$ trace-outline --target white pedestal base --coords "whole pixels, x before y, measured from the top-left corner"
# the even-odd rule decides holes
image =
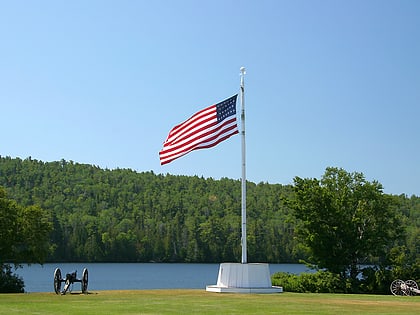
[[[206,291],[212,292],[241,293],[282,293],[284,288],[272,286],[271,281],[268,264],[262,263],[252,263],[248,264],[232,263],[221,263],[219,269],[218,279],[216,285],[212,285],[206,286]]]

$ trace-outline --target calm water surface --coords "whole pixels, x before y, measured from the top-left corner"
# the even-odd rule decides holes
[[[25,292],[53,292],[53,276],[55,268],[60,268],[63,278],[68,273],[76,270],[79,280],[82,276],[83,268],[87,268],[89,273],[88,291],[103,290],[155,289],[169,289],[176,288],[195,289],[204,288],[208,285],[212,285],[217,283],[219,264],[176,264],[154,263],[56,263],[51,264],[24,266],[15,272],[24,279],[25,285]],[[281,271],[298,274],[305,271],[311,272],[306,266],[301,264],[269,264],[271,274]],[[73,287],[73,291],[81,291],[80,283],[75,283]]]

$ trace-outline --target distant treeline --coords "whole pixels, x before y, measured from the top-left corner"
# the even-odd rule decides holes
[[[54,249],[47,261],[124,262],[235,262],[241,259],[241,194],[240,181],[224,178],[217,180],[193,176],[162,175],[151,172],[138,172],[128,169],[102,169],[96,166],[76,163],[72,161],[43,162],[29,158],[23,159],[0,156],[0,185],[6,188],[9,196],[24,206],[38,205],[49,212],[54,228],[50,238]],[[247,182],[247,231],[248,261],[277,263],[294,262],[306,258],[294,235],[294,224],[287,200],[293,199],[293,186],[287,185]],[[401,195],[392,197],[399,201],[399,210],[406,219],[407,247],[419,246],[420,214],[420,197]]]

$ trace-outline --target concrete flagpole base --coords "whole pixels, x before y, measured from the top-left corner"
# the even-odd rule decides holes
[[[227,293],[279,293],[283,292],[283,287],[272,286],[269,269],[269,265],[265,263],[248,263],[244,264],[238,263],[220,263],[217,285],[210,285],[206,286],[206,291],[210,292]]]

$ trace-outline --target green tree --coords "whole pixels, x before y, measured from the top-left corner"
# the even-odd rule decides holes
[[[297,176],[294,180],[295,186],[294,215],[298,221],[297,232],[309,250],[311,261],[320,268],[325,268],[346,278],[355,280],[360,271],[359,266],[371,262],[373,257],[384,258],[392,246],[394,240],[402,234],[401,224],[390,197],[383,194],[381,184],[375,181],[371,182],[367,181],[362,173],[349,173],[342,169],[336,168],[327,168],[321,180],[313,179],[302,179]]]
[[[5,189],[0,186],[0,263],[2,283],[0,286],[0,292],[22,292],[24,283],[11,273],[11,269],[10,264],[13,263],[16,267],[23,263],[43,263],[48,254],[50,249],[49,240],[49,234],[52,228],[52,225],[46,212],[37,206],[22,207],[12,200],[8,199]]]

